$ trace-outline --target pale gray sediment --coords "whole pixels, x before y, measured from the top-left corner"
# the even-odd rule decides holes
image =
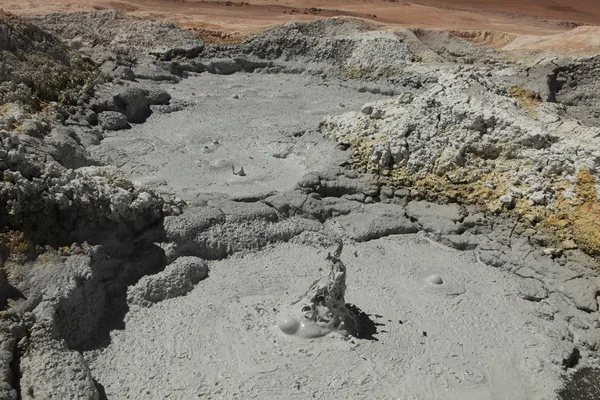
[[[483,209],[454,203],[434,204],[408,188],[391,188],[377,174],[359,173],[350,167],[349,136],[376,129],[390,133],[390,142],[370,154],[381,166],[404,161],[418,172],[447,170],[471,153],[492,155],[508,147],[551,161],[578,147],[565,133],[549,116],[572,117],[578,109],[549,104],[541,112],[544,122],[527,117],[503,91],[503,82],[524,77],[517,65],[457,66],[435,45],[440,38],[406,30],[398,33],[363,32],[363,25],[337,19],[282,26],[238,45],[205,47],[197,38],[168,24],[131,21],[115,13],[39,17],[35,20],[84,52],[117,80],[83,89],[72,105],[54,105],[55,116],[41,124],[18,106],[2,119],[2,216],[6,221],[0,257],[6,271],[0,274],[0,397],[9,399],[72,398],[303,398],[587,399],[587,391],[563,383],[572,375],[579,384],[600,359],[599,278],[592,259],[575,248],[553,250],[550,238]],[[333,335],[305,340],[285,335],[276,325],[289,304],[318,303],[316,293],[346,286],[336,298],[357,321],[345,340]],[[452,135],[425,138],[423,133],[435,125],[432,102],[437,97],[442,123],[453,123],[473,147],[450,154],[441,147]],[[597,167],[596,154],[583,149],[579,158],[567,161],[561,170],[568,179],[575,166]],[[553,193],[540,169],[530,174],[537,191],[552,205]],[[595,101],[572,89],[555,95],[592,107]],[[594,86],[587,75],[574,67],[560,67],[555,76],[587,76],[583,86]],[[466,47],[466,56],[502,60],[496,53]],[[593,144],[594,116],[576,131]],[[343,240],[344,252],[328,262],[325,258]],[[165,33],[165,49],[156,49],[152,37]],[[485,110],[482,99],[491,98],[500,109]],[[333,278],[313,284],[333,266]],[[113,30],[127,32],[126,39],[112,36]],[[414,63],[417,52],[427,63]],[[404,142],[393,135],[407,132]]]

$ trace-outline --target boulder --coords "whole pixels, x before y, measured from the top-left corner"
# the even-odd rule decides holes
[[[116,106],[117,110],[125,114],[129,123],[143,123],[152,114],[146,97],[146,91],[140,88],[127,88],[116,94],[113,98],[114,105]]]
[[[98,114],[98,122],[101,127],[106,130],[111,130],[115,131],[130,128],[130,126],[125,115],[119,112],[113,111],[105,111]]]

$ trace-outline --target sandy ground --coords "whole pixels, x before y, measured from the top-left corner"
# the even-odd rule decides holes
[[[580,1],[576,4],[563,0],[508,1],[468,0],[462,1],[418,0],[410,2],[395,0],[330,0],[326,2],[313,0],[252,0],[237,2],[233,1],[189,0],[182,1],[166,0],[132,0],[126,1],[104,0],[45,1],[37,0],[4,0],[1,5],[3,10],[23,15],[113,9],[146,19],[172,21],[184,27],[197,30],[205,37],[211,38],[239,40],[246,36],[288,21],[305,21],[334,16],[355,17],[371,21],[377,29],[392,29],[396,27],[422,28],[439,30],[492,32],[481,45],[504,49],[507,41],[504,33],[515,34],[518,40],[510,40],[506,50],[545,50],[565,54],[583,56],[597,54],[600,50],[600,27],[600,3],[590,0]],[[591,25],[573,29],[582,24]]]
[[[323,136],[314,130],[326,115],[359,109],[364,103],[386,97],[363,92],[329,81],[325,83],[311,76],[297,75],[285,75],[237,74],[229,76],[202,74],[173,85],[164,85],[175,100],[193,104],[184,110],[170,114],[154,114],[145,124],[134,126],[131,130],[108,133],[100,146],[92,148],[94,155],[109,164],[117,165],[138,183],[160,190],[176,193],[184,199],[191,199],[198,192],[217,192],[229,194],[253,194],[292,189],[297,181],[311,169],[315,171],[330,161],[333,143],[323,141]],[[232,174],[233,166],[237,172],[243,166],[246,176]]]
[[[547,321],[535,315],[541,304],[522,300],[517,295],[520,280],[514,275],[479,264],[473,255],[432,244],[418,235],[404,235],[348,246],[341,257],[348,269],[346,300],[369,314],[376,330],[372,340],[342,340],[334,335],[306,341],[283,335],[275,326],[279,314],[330,267],[325,260],[326,250],[309,246],[286,244],[257,253],[212,263],[210,276],[185,297],[164,301],[148,309],[132,307],[125,320],[126,330],[112,332],[110,346],[87,354],[94,376],[103,386],[109,399],[202,398],[304,399],[308,398],[383,399],[551,399],[556,388],[561,352],[560,337],[567,333],[560,321]],[[422,279],[438,273],[447,283],[439,288],[426,285]]]
[[[116,9],[147,18],[172,20],[186,27],[196,27],[243,32],[251,32],[291,20],[310,20],[315,18],[345,15],[359,17],[386,24],[437,29],[474,30],[488,30],[527,34],[546,35],[565,31],[573,26],[562,22],[600,24],[600,3],[590,0],[580,1],[576,4],[563,0],[508,1],[470,0],[435,1],[420,0],[408,2],[392,0],[372,0],[367,2],[355,0],[330,0],[326,2],[313,0],[251,0],[240,2],[187,0],[183,1],[155,0],[133,0],[125,1],[103,0],[44,1],[38,0],[4,0],[1,5],[4,10],[20,14],[35,14],[57,12],[88,11],[104,9]]]

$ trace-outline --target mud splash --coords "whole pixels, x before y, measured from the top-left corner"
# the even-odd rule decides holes
[[[337,332],[345,336],[358,334],[360,328],[356,316],[352,314],[345,301],[346,283],[346,267],[340,260],[344,242],[340,242],[334,254],[328,254],[327,259],[331,264],[328,276],[315,282],[308,290],[301,300],[292,305],[292,309],[289,314],[282,316],[278,322],[278,326],[284,333],[308,339],[324,336],[332,332]]]

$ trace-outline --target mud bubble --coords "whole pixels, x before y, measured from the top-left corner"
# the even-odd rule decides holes
[[[450,296],[457,296],[465,293],[466,289],[462,284],[451,277],[435,273],[426,273],[417,278],[414,282],[414,284],[418,290],[430,293],[437,293]]]

